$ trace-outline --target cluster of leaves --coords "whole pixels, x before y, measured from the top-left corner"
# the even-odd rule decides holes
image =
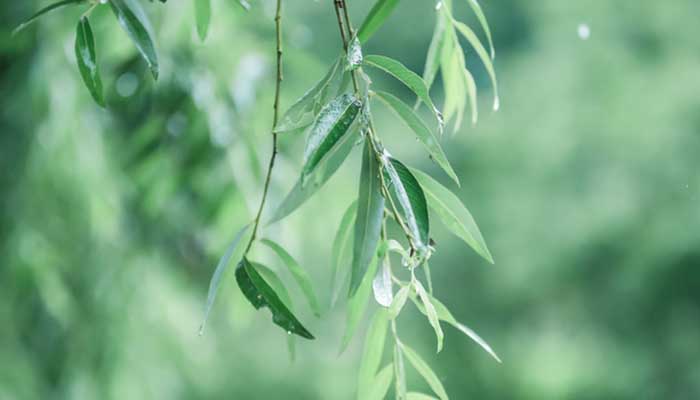
[[[407,166],[392,156],[381,140],[373,124],[371,108],[374,99],[389,108],[406,127],[410,129],[435,163],[459,186],[459,180],[440,145],[444,127],[454,119],[455,130],[460,126],[469,100],[473,122],[477,118],[475,82],[465,63],[465,56],[458,33],[472,46],[492,79],[495,96],[494,109],[498,106],[497,85],[492,61],[494,54],[490,31],[482,10],[476,0],[467,0],[486,34],[489,52],[471,28],[454,18],[451,0],[439,0],[436,6],[437,21],[422,78],[398,61],[381,55],[363,55],[362,47],[392,14],[399,0],[378,0],[356,33],[353,29],[343,2],[334,2],[342,35],[344,51],[321,79],[284,113],[273,129],[275,135],[306,134],[304,163],[296,183],[267,223],[274,223],[291,214],[325,184],[356,147],[363,151],[357,199],[350,204],[342,219],[333,244],[331,265],[333,304],[347,284],[347,326],[341,345],[341,352],[349,344],[373,296],[379,306],[368,331],[358,379],[358,399],[380,399],[385,397],[393,380],[397,399],[429,399],[433,397],[407,391],[404,359],[422,376],[440,399],[446,399],[447,395],[437,376],[420,356],[400,339],[396,321],[409,298],[425,316],[436,333],[438,353],[443,346],[442,322],[452,325],[472,339],[498,360],[488,344],[470,329],[458,322],[446,307],[434,297],[428,262],[435,250],[431,236],[431,214],[491,264],[493,259],[472,215],[452,192],[425,173]],[[219,285],[231,260],[237,263],[235,278],[243,294],[256,309],[269,308],[275,323],[288,333],[290,352],[294,354],[294,335],[309,339],[315,338],[295,315],[291,298],[282,281],[271,268],[248,259],[248,252],[254,243],[262,244],[274,252],[291,273],[315,315],[320,316],[321,308],[307,272],[279,243],[254,237],[260,220],[256,219],[238,232],[217,266],[211,282],[205,309],[205,322],[213,305]],[[84,82],[96,102],[104,105],[94,37],[88,18],[93,9],[102,4],[109,4],[115,16],[149,66],[154,79],[158,77],[158,60],[150,25],[138,0],[64,0],[44,8],[19,27],[18,31],[49,11],[68,5],[88,4],[88,8],[78,22],[75,45],[78,67]],[[375,89],[365,67],[396,79],[408,88],[418,99],[412,108],[393,94]],[[211,15],[210,0],[196,0],[195,5],[196,27],[202,40],[207,34]],[[431,100],[430,89],[438,72],[442,74],[445,96],[442,112]],[[392,362],[380,369],[386,338],[390,331],[393,338]],[[429,124],[415,112],[423,104],[435,120]],[[403,236],[399,238],[390,238],[388,224],[395,224]],[[424,271],[425,285],[415,272]],[[398,268],[391,261],[401,260]]]

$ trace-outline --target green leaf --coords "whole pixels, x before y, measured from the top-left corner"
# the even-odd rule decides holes
[[[415,93],[417,97],[429,107],[437,119],[441,128],[443,123],[442,116],[439,111],[435,106],[430,97],[428,87],[421,77],[414,72],[410,70],[401,63],[388,57],[377,55],[369,55],[364,58],[365,64],[382,70],[396,78]]]
[[[426,57],[426,61],[423,74],[423,80],[429,90],[433,83],[440,66],[440,62],[442,50],[445,41],[446,23],[444,15],[441,13],[437,13],[437,19],[433,34]],[[418,107],[420,100],[416,104]]]
[[[150,22],[148,20],[146,14],[137,0],[109,0],[112,9],[120,24],[137,48],[148,65],[153,77],[157,80],[159,73],[159,66],[157,53],[154,41],[151,34]]]
[[[395,380],[395,384],[396,400],[407,400],[407,394],[406,392],[407,388],[403,355],[400,350],[399,346],[396,343],[393,347],[393,359]]]
[[[79,70],[84,83],[93,98],[100,106],[104,107],[103,88],[97,61],[94,37],[89,21],[87,17],[82,17],[78,23],[76,31],[75,50],[76,58]]]
[[[314,171],[311,175],[307,176],[303,184],[300,178],[295,185],[275,211],[274,215],[267,223],[268,225],[284,218],[293,212],[321,188],[339,168],[348,156],[355,145],[354,135],[350,134],[336,146],[337,148],[330,153],[327,157]]]
[[[322,109],[310,129],[304,154],[305,164],[302,170],[302,183],[305,183],[306,179],[315,169],[319,164],[339,142],[348,131],[350,127],[359,113],[362,105],[360,101],[351,94],[343,94],[332,101]]]
[[[493,264],[494,260],[472,215],[461,202],[458,197],[428,175],[416,169],[411,169],[414,175],[425,191],[431,208],[447,228],[471,247],[480,255],[488,261]]]
[[[372,281],[377,269],[378,257],[375,255],[355,295],[348,299],[347,308],[346,329],[341,344],[340,353],[344,352],[353,336],[361,319],[364,314],[369,302]]]
[[[500,106],[499,104],[498,85],[495,71],[492,60],[481,42],[473,31],[465,24],[459,21],[453,20],[453,24],[457,29],[467,40],[475,50],[486,68],[487,71],[491,80],[494,91],[494,104],[493,106],[494,110],[498,110]]]
[[[427,316],[430,324],[433,328],[435,332],[437,340],[437,352],[441,351],[443,346],[444,334],[441,328],[439,318],[436,310],[431,301],[431,296],[427,292],[420,281],[416,280],[414,284],[416,291],[424,306],[426,316]]]
[[[362,400],[366,399],[372,389],[376,374],[381,362],[388,328],[388,321],[387,314],[384,309],[379,309],[375,314],[369,326],[367,333],[362,357],[358,374],[358,400]]]
[[[384,208],[384,199],[381,194],[380,165],[372,150],[370,141],[366,139],[360,176],[357,217],[355,223],[353,257],[349,296],[354,295],[364,276],[368,266],[376,252],[382,224],[382,219]]]
[[[236,271],[236,280],[243,293],[253,306],[257,309],[264,307],[268,307],[272,313],[273,317],[273,322],[289,333],[293,333],[298,335],[307,339],[314,339],[313,335],[305,328],[287,307],[276,292],[272,288],[269,283],[265,281],[254,266],[244,257],[239,264]]]
[[[385,308],[389,308],[393,301],[393,291],[390,259],[386,252],[380,261],[381,267],[374,279],[372,284],[374,297],[378,304]]]
[[[371,387],[366,397],[358,397],[358,399],[365,400],[383,400],[385,397],[391,385],[393,377],[393,364],[389,364],[382,369],[377,375],[373,382]]]
[[[320,110],[320,106],[327,101],[332,82],[338,77],[341,63],[339,58],[330,68],[324,77],[319,81],[290,107],[284,114],[274,129],[275,133],[280,133],[294,131],[306,127],[312,123],[316,115]]]
[[[41,9],[23,22],[15,28],[12,32],[12,36],[16,35],[27,27],[32,23],[42,16],[54,10],[68,5],[74,4],[78,4],[88,1],[86,0],[63,0],[51,4]]]
[[[464,66],[463,61],[463,54],[453,29],[450,29],[448,34],[445,35],[445,41],[442,48],[441,59],[441,68],[445,97],[443,109],[444,116],[446,124],[457,113],[457,118],[458,122],[455,125],[455,131],[460,127],[461,116],[466,103],[466,99],[464,87],[463,72]]]
[[[466,0],[472,9],[483,29],[486,35],[490,50],[491,59],[495,59],[495,50],[493,42],[490,28],[488,22],[480,5],[477,0]]]
[[[382,26],[393,11],[399,0],[377,0],[367,16],[361,25],[357,35],[360,41],[364,43]]]
[[[429,242],[429,219],[426,199],[423,191],[420,185],[408,168],[399,161],[391,157],[387,157],[383,164],[385,177],[390,182],[389,189],[392,200],[397,207],[402,219],[409,229],[415,246],[421,249],[427,249]]]
[[[199,334],[202,335],[211,310],[213,305],[222,279],[231,259],[234,258],[238,260],[242,257],[245,246],[239,246],[242,240],[246,244],[252,234],[249,223],[237,232],[223,256],[219,261],[210,282],[204,313],[204,317],[199,330]]]
[[[288,252],[277,243],[267,239],[262,239],[261,242],[273,250],[284,263],[291,273],[297,284],[306,298],[314,314],[319,318],[321,313],[320,306],[313,288],[309,275]]]
[[[342,217],[339,227],[335,236],[332,248],[331,265],[331,295],[332,293],[331,307],[335,304],[335,300],[338,292],[337,285],[337,278],[338,272],[341,268],[341,264],[346,265],[350,264],[343,262],[351,257],[344,257],[350,251],[351,231],[352,224],[356,217],[357,209],[357,202],[355,199],[348,207]]]
[[[414,392],[409,392],[407,395],[407,400],[436,400],[436,398],[422,393]]]
[[[448,396],[441,382],[437,376],[423,359],[413,350],[401,342],[399,342],[399,346],[409,362],[424,379],[428,384],[436,395],[442,400],[448,400]]]
[[[290,311],[294,312],[294,308],[292,300],[286,288],[281,280],[273,270],[259,263],[253,263],[256,269],[267,283],[268,282],[271,288],[277,293],[284,304],[288,307]],[[296,357],[296,336],[292,335],[287,335],[287,343],[290,359],[293,363]]]
[[[389,314],[390,318],[394,319],[399,315],[405,304],[407,300],[411,286],[407,285],[402,287],[397,293],[393,300],[389,310]]]
[[[421,142],[427,150],[432,159],[459,185],[459,179],[450,164],[439,143],[431,131],[417,114],[411,108],[396,97],[389,93],[378,91],[374,93],[381,100],[410,128],[411,128]]]
[[[438,300],[432,296],[429,296],[430,302],[434,307],[439,319],[451,325],[466,335],[475,342],[498,362],[502,362],[489,344],[471,329],[457,321],[446,306]],[[427,315],[427,311],[422,304],[417,301],[413,295],[412,300],[423,314]]]
[[[478,121],[478,117],[477,90],[476,83],[473,76],[470,71],[466,68],[462,68],[464,76],[465,83],[469,100],[471,106],[472,122],[474,124]]]
[[[211,0],[194,0],[195,6],[195,13],[196,25],[197,31],[201,41],[204,41],[207,37],[210,24],[211,16]]]

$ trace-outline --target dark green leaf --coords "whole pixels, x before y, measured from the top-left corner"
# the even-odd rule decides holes
[[[75,49],[76,59],[81,76],[85,85],[95,101],[101,106],[105,106],[103,95],[102,83],[98,67],[93,33],[88,18],[83,16],[78,23],[76,32]]]
[[[261,242],[272,249],[284,263],[292,274],[297,284],[302,291],[315,315],[319,318],[321,313],[320,306],[313,288],[309,275],[287,251],[278,244],[268,239],[263,239]]]
[[[385,343],[389,319],[385,310],[379,309],[375,314],[369,327],[367,333],[362,357],[358,374],[358,399],[362,400],[367,398],[372,389],[376,374],[381,362]]]
[[[312,173],[319,164],[339,142],[348,131],[358,114],[361,108],[361,102],[351,94],[343,94],[332,101],[322,109],[311,127],[305,150],[305,164],[302,170],[302,183],[305,183],[306,178]]]
[[[258,263],[252,263],[263,278],[279,296],[283,303],[288,307],[290,311],[294,312],[294,306],[291,297],[283,283],[276,273],[270,268]],[[292,362],[296,359],[296,335],[286,335],[289,355]]]
[[[381,27],[397,5],[399,0],[377,0],[377,1],[363,22],[358,32],[357,36],[362,43],[366,43],[369,38]]]
[[[278,221],[284,218],[293,212],[321,188],[339,168],[348,156],[355,145],[355,139],[353,134],[348,134],[327,157],[314,171],[311,175],[307,176],[303,184],[300,178],[295,185],[275,211],[273,216],[266,224],[270,224]]]
[[[494,260],[472,215],[461,202],[458,197],[428,175],[418,170],[412,169],[414,175],[427,194],[428,203],[431,208],[447,228],[471,247],[480,255],[488,261],[493,264]]]
[[[135,0],[109,0],[112,9],[119,22],[139,51],[147,63],[154,79],[158,79],[159,69],[158,58],[154,41],[152,37],[150,25],[146,15],[139,2]]]
[[[437,396],[442,400],[448,400],[448,396],[441,382],[437,376],[423,359],[414,351],[403,343],[399,342],[399,345],[403,353],[408,361],[425,380]]]
[[[198,34],[201,40],[204,41],[207,36],[210,24],[211,16],[211,0],[194,0],[195,4],[195,12],[196,26]]]
[[[351,265],[346,261],[352,258],[344,256],[350,252],[350,242],[352,241],[351,228],[356,217],[357,209],[357,201],[355,200],[350,205],[343,215],[342,219],[335,237],[332,248],[331,267],[331,308],[335,302],[338,292],[337,283],[337,277],[338,273],[341,269],[341,265]],[[342,273],[343,277],[347,273]]]
[[[69,5],[74,4],[78,4],[86,2],[88,0],[63,0],[51,4],[41,9],[23,22],[13,30],[12,35],[15,35],[24,29],[43,15],[48,13],[53,10]]]
[[[396,97],[389,93],[377,91],[376,95],[381,100],[398,116],[402,119],[405,124],[413,131],[427,150],[433,160],[459,185],[459,179],[451,166],[440,145],[430,129],[426,125],[423,121],[411,108]]]
[[[350,296],[354,295],[364,276],[368,266],[376,252],[381,229],[384,206],[384,199],[381,193],[380,164],[374,155],[370,141],[366,139],[360,176],[357,217],[355,223],[353,258],[350,286]]]
[[[202,334],[210,312],[213,305],[223,276],[228,267],[231,258],[240,259],[243,255],[244,246],[238,246],[244,238],[243,242],[246,243],[252,233],[250,229],[251,224],[248,224],[239,231],[237,232],[225,253],[218,263],[209,285],[209,289],[206,303],[203,322],[201,323],[199,333]]]
[[[240,288],[246,297],[257,310],[263,307],[268,307],[272,313],[273,317],[273,322],[289,333],[293,333],[298,335],[307,339],[314,339],[313,335],[305,328],[287,307],[276,292],[272,288],[269,283],[265,281],[253,265],[244,257],[237,268],[236,273],[236,279]]]
[[[399,161],[388,156],[383,165],[384,173],[388,182],[390,182],[389,189],[394,204],[398,209],[400,216],[410,231],[415,246],[422,249],[427,248],[429,243],[429,219],[426,199],[422,188],[416,179],[406,166]]]

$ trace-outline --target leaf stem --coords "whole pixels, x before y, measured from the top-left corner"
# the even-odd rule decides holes
[[[279,116],[279,105],[281,85],[283,78],[282,57],[283,53],[282,46],[282,34],[281,30],[282,8],[281,6],[282,0],[277,0],[276,5],[276,12],[274,17],[276,34],[276,80],[274,101],[273,105],[272,132],[272,152],[267,170],[262,197],[259,208],[253,223],[253,229],[251,237],[244,252],[244,256],[248,254],[257,235],[262,213],[265,205],[268,194],[271,181],[271,177],[278,151],[277,145],[278,139],[277,134],[274,129],[278,122]]]

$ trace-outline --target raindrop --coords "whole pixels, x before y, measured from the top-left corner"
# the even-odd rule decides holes
[[[441,9],[443,5],[443,1],[440,1],[436,4],[435,9],[437,11]]]
[[[590,28],[588,24],[582,23],[580,24],[579,24],[577,29],[578,35],[580,39],[585,40],[589,39],[591,33]]]
[[[497,95],[494,99],[493,108],[494,111],[498,111],[500,108],[500,99]]]

